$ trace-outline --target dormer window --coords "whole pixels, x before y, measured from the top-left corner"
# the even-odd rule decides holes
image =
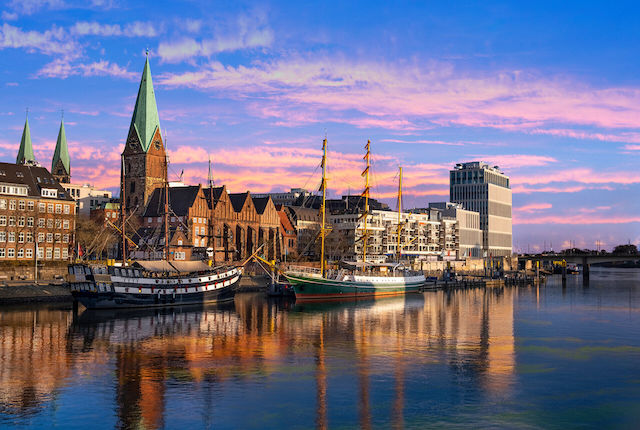
[[[156,149],[159,150],[161,149],[161,142],[158,140],[157,139],[154,143]]]
[[[24,176],[22,172],[16,172],[16,176],[20,178],[23,178]]]

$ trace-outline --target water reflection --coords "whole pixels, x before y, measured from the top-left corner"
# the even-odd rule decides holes
[[[234,304],[224,307],[178,308],[165,311],[85,312],[74,318],[68,310],[34,310],[3,312],[0,318],[1,345],[0,378],[0,422],[8,416],[36,414],[64,385],[73,385],[97,371],[103,372],[104,378],[114,388],[115,398],[96,407],[96,415],[111,409],[119,428],[164,428],[181,417],[168,415],[168,406],[187,399],[201,415],[199,425],[213,426],[212,410],[233,387],[244,386],[263,392],[265,410],[254,412],[268,414],[268,406],[276,403],[275,396],[292,389],[291,384],[307,385],[315,403],[301,405],[303,418],[321,428],[328,428],[332,420],[351,422],[344,412],[346,405],[354,414],[354,425],[371,429],[380,418],[397,428],[403,428],[409,400],[406,388],[408,375],[424,373],[441,364],[454,384],[467,386],[491,396],[508,394],[514,382],[514,289],[478,290],[424,293],[375,301],[294,305],[286,302],[269,301],[257,294],[239,295]],[[279,375],[295,372],[295,380],[282,380]],[[95,362],[108,363],[100,370],[95,369]],[[197,399],[193,391],[203,387],[204,391]],[[273,380],[272,385],[255,382]],[[352,377],[353,384],[342,383]],[[237,415],[245,413],[238,407]]]

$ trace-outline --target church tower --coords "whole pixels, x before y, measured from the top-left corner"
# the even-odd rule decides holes
[[[28,124],[28,117],[25,121],[25,123],[18,153],[16,160],[16,164],[34,164],[36,163],[33,150],[30,133],[29,122]]]
[[[62,119],[59,131],[57,142],[52,161],[51,172],[54,177],[61,183],[70,183],[70,160],[64,125],[64,121]]]
[[[142,75],[136,102],[124,150],[122,154],[124,173],[121,180],[121,197],[124,189],[124,207],[126,211],[142,214],[151,195],[155,189],[163,186],[166,178],[165,158],[166,154],[162,137],[149,63],[147,55]]]

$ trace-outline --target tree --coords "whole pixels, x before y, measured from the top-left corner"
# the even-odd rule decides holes
[[[622,244],[624,245],[619,245],[614,248],[613,251],[614,254],[635,255],[638,255],[639,253],[637,246],[633,244]]]

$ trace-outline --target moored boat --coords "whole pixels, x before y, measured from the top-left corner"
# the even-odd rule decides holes
[[[320,268],[296,267],[287,270],[284,275],[294,288],[297,300],[330,300],[363,297],[373,297],[399,295],[417,291],[425,283],[426,279],[423,273],[415,272],[406,269],[400,264],[373,264],[367,261],[367,220],[369,213],[369,181],[370,159],[370,141],[365,145],[366,153],[364,159],[367,165],[361,175],[365,177],[365,189],[361,196],[365,198],[364,210],[361,216],[364,226],[362,235],[363,247],[362,262],[351,263],[351,268],[336,270],[327,270],[325,262],[325,236],[328,230],[326,226],[326,198],[327,180],[326,175],[327,157],[327,140],[323,139],[322,178],[320,190],[322,191],[321,226],[320,232],[321,244]],[[399,217],[401,210],[401,177],[400,175],[399,190]],[[401,255],[401,244],[398,238],[398,260]],[[399,239],[401,225],[399,219],[398,232]]]
[[[170,261],[138,261],[127,267],[82,263],[69,265],[69,283],[73,297],[89,309],[106,308],[161,307],[227,301],[233,299],[244,268],[236,266],[212,268],[201,262],[196,261],[184,262]]]

